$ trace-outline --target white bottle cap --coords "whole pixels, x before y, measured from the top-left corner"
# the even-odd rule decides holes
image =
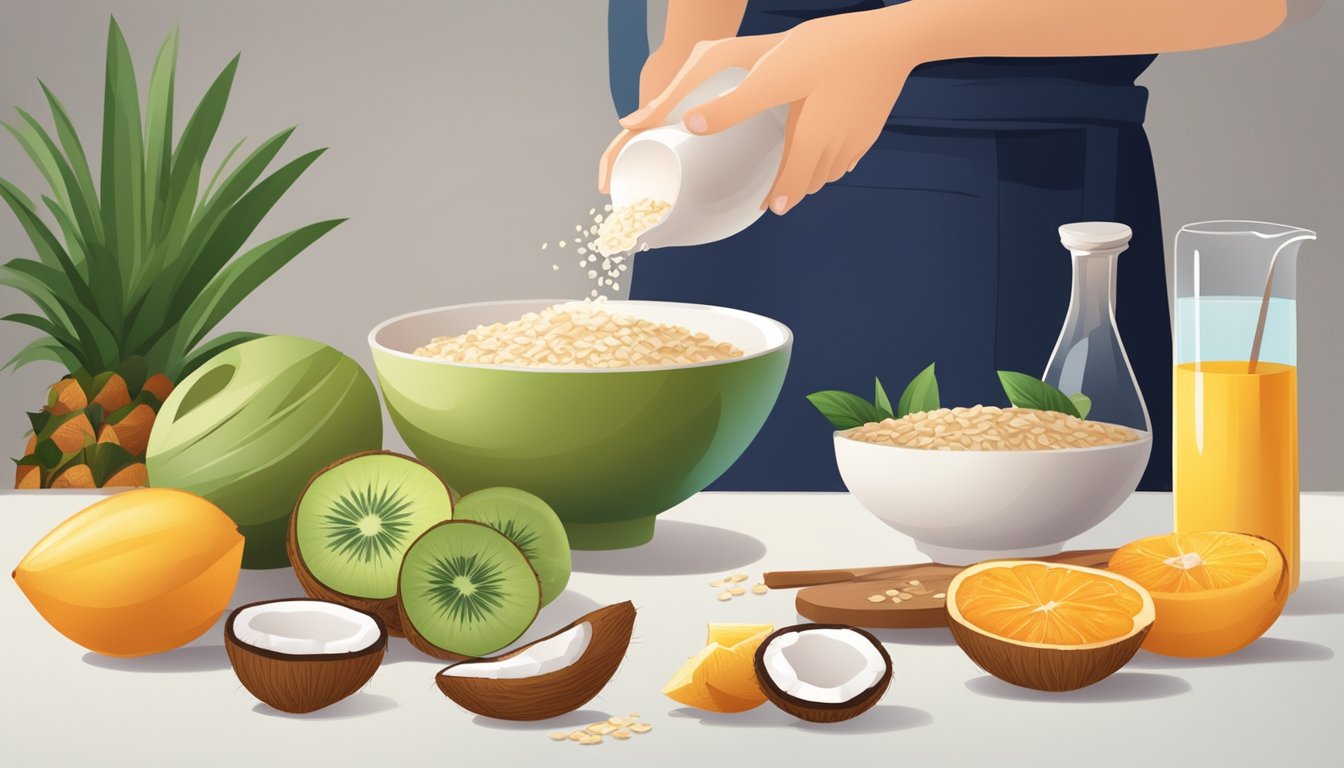
[[[1061,225],[1058,230],[1062,245],[1072,251],[1092,251],[1122,249],[1128,244],[1132,236],[1131,227],[1121,223],[1096,221],[1098,222],[1080,222]]]

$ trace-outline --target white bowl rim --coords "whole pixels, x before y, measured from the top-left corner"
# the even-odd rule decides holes
[[[1129,429],[1140,435],[1139,440],[1088,447],[1048,448],[1037,448],[1020,450],[968,451],[942,451],[907,446],[877,443],[849,438],[842,435],[843,430],[834,430],[833,435],[837,445],[841,439],[853,444],[868,446],[878,449],[892,449],[905,452],[917,452],[927,454],[970,455],[980,456],[989,455],[1052,454],[1097,452],[1139,446],[1154,439],[1150,431],[1140,430],[1123,425],[1115,425]]]
[[[378,342],[376,337],[384,329],[394,324],[414,317],[452,310],[468,309],[487,306],[534,305],[542,302],[545,306],[577,302],[583,299],[508,299],[465,303],[418,310],[390,318],[376,325],[368,334],[368,343],[372,349],[382,351],[390,355],[423,363],[454,367],[504,371],[569,374],[628,373],[650,372],[707,367],[741,362],[768,355],[790,347],[793,341],[793,334],[785,324],[766,316],[734,308],[694,303],[636,300],[619,300],[618,304],[653,305],[698,310],[706,310],[738,317],[755,325],[773,329],[783,335],[779,342],[760,351],[740,357],[697,363],[654,366],[628,366],[609,368],[568,368],[533,366],[514,366],[459,362],[425,357],[392,349]]]

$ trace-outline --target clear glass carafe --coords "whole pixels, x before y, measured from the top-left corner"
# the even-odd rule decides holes
[[[1061,243],[1071,252],[1073,271],[1071,300],[1061,332],[1042,379],[1068,395],[1081,393],[1092,401],[1087,419],[1121,425],[1146,432],[1152,432],[1148,412],[1115,323],[1115,290],[1118,255],[1127,248],[1133,232],[1127,225],[1109,222],[1085,222],[1062,225],[1059,229]]]

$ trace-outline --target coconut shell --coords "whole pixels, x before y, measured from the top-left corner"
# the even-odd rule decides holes
[[[841,624],[802,624],[783,628],[772,633],[758,646],[753,660],[759,685],[768,700],[778,708],[793,716],[810,722],[831,723],[852,719],[872,708],[883,697],[892,680],[892,663],[889,655],[875,636],[861,629]],[[794,632],[830,629],[849,630],[861,636],[875,647],[885,662],[885,672],[876,684],[845,702],[831,703],[810,701],[796,697],[776,687],[766,671],[764,658],[766,650],[773,641],[782,635]]]
[[[617,670],[627,651],[631,638],[636,612],[631,602],[625,601],[593,611],[547,637],[506,654],[463,662],[447,667],[436,675],[436,684],[445,695],[464,708],[477,714],[498,719],[528,721],[552,718],[578,709],[591,700],[602,690]],[[459,677],[444,674],[450,669],[464,665],[496,662],[518,655],[537,644],[575,628],[585,622],[593,627],[590,642],[579,658],[566,667],[547,673],[526,678],[498,679]]]
[[[386,627],[389,634],[396,637],[405,637],[396,594],[388,598],[371,598],[349,595],[329,588],[317,579],[304,563],[297,542],[297,514],[291,513],[289,517],[288,532],[286,538],[286,553],[300,585],[309,597],[341,604],[378,617]],[[376,450],[357,453],[338,460],[314,473],[297,497],[294,508],[295,513],[313,481],[331,469],[350,460],[369,455],[387,455],[396,456],[428,467],[414,458],[391,451]],[[457,503],[449,487],[450,504]]]
[[[1108,677],[1126,664],[1137,652],[1153,624],[1153,603],[1143,587],[1123,576],[1081,566],[1056,566],[1097,573],[1125,582],[1145,598],[1145,610],[1134,618],[1141,626],[1126,637],[1107,643],[1095,643],[1080,647],[1052,646],[1021,642],[987,633],[974,627],[957,610],[956,593],[965,578],[975,572],[998,565],[1010,565],[1025,561],[993,561],[966,568],[950,584],[946,599],[947,623],[956,642],[975,663],[991,675],[1018,686],[1050,692],[1062,692],[1086,687]]]
[[[370,647],[356,652],[325,654],[285,654],[245,644],[238,639],[234,631],[235,620],[241,611],[254,606],[289,601],[282,599],[249,604],[234,610],[226,621],[224,635],[226,652],[237,677],[246,689],[259,699],[277,710],[299,714],[315,711],[340,701],[362,688],[377,670],[386,653],[388,634],[385,626],[377,616],[370,614],[379,627],[379,639]]]

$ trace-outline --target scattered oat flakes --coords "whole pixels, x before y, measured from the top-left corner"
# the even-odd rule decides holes
[[[595,745],[603,742],[603,737],[596,735],[589,735],[579,740],[580,745]]]
[[[575,731],[570,733],[567,737],[569,741],[579,741],[584,738],[588,736],[584,731]]]
[[[916,579],[908,580],[908,584],[912,586],[918,586],[922,583],[920,580]]]
[[[898,603],[902,602],[902,598],[898,595],[897,596],[893,596],[890,598],[893,603]]]
[[[616,726],[621,726],[628,725],[630,721],[626,718],[616,716],[608,719],[607,723]]]
[[[569,739],[569,734],[562,732],[552,732],[548,734],[548,738],[554,741],[563,741]]]
[[[743,573],[739,573],[732,576],[731,579],[734,583],[739,583],[745,581],[749,578],[747,574]]]
[[[714,580],[709,582],[709,586],[713,588],[719,588],[723,586],[723,581],[719,580]]]
[[[946,593],[940,592],[934,594],[933,597],[935,599],[946,599]]]
[[[615,738],[620,740],[624,740],[629,739],[631,735],[630,731],[624,729],[620,729],[611,734]]]
[[[629,730],[635,733],[646,733],[652,730],[653,727],[650,723],[633,723],[629,726]]]
[[[888,596],[894,596],[898,595],[900,591],[895,589],[889,589],[884,593]]]
[[[735,587],[728,590],[732,596],[743,596],[747,591],[743,588]]]
[[[732,599],[733,595],[729,591],[725,591],[720,593],[716,598],[720,601],[728,601]]]
[[[751,592],[756,595],[763,595],[768,592],[768,588],[765,584],[761,583],[754,584],[751,589]]]
[[[903,600],[909,600],[913,598],[913,595],[907,592],[900,592],[898,596]]]
[[[878,594],[874,594],[867,598],[869,602],[877,603],[886,601],[886,596]]]

